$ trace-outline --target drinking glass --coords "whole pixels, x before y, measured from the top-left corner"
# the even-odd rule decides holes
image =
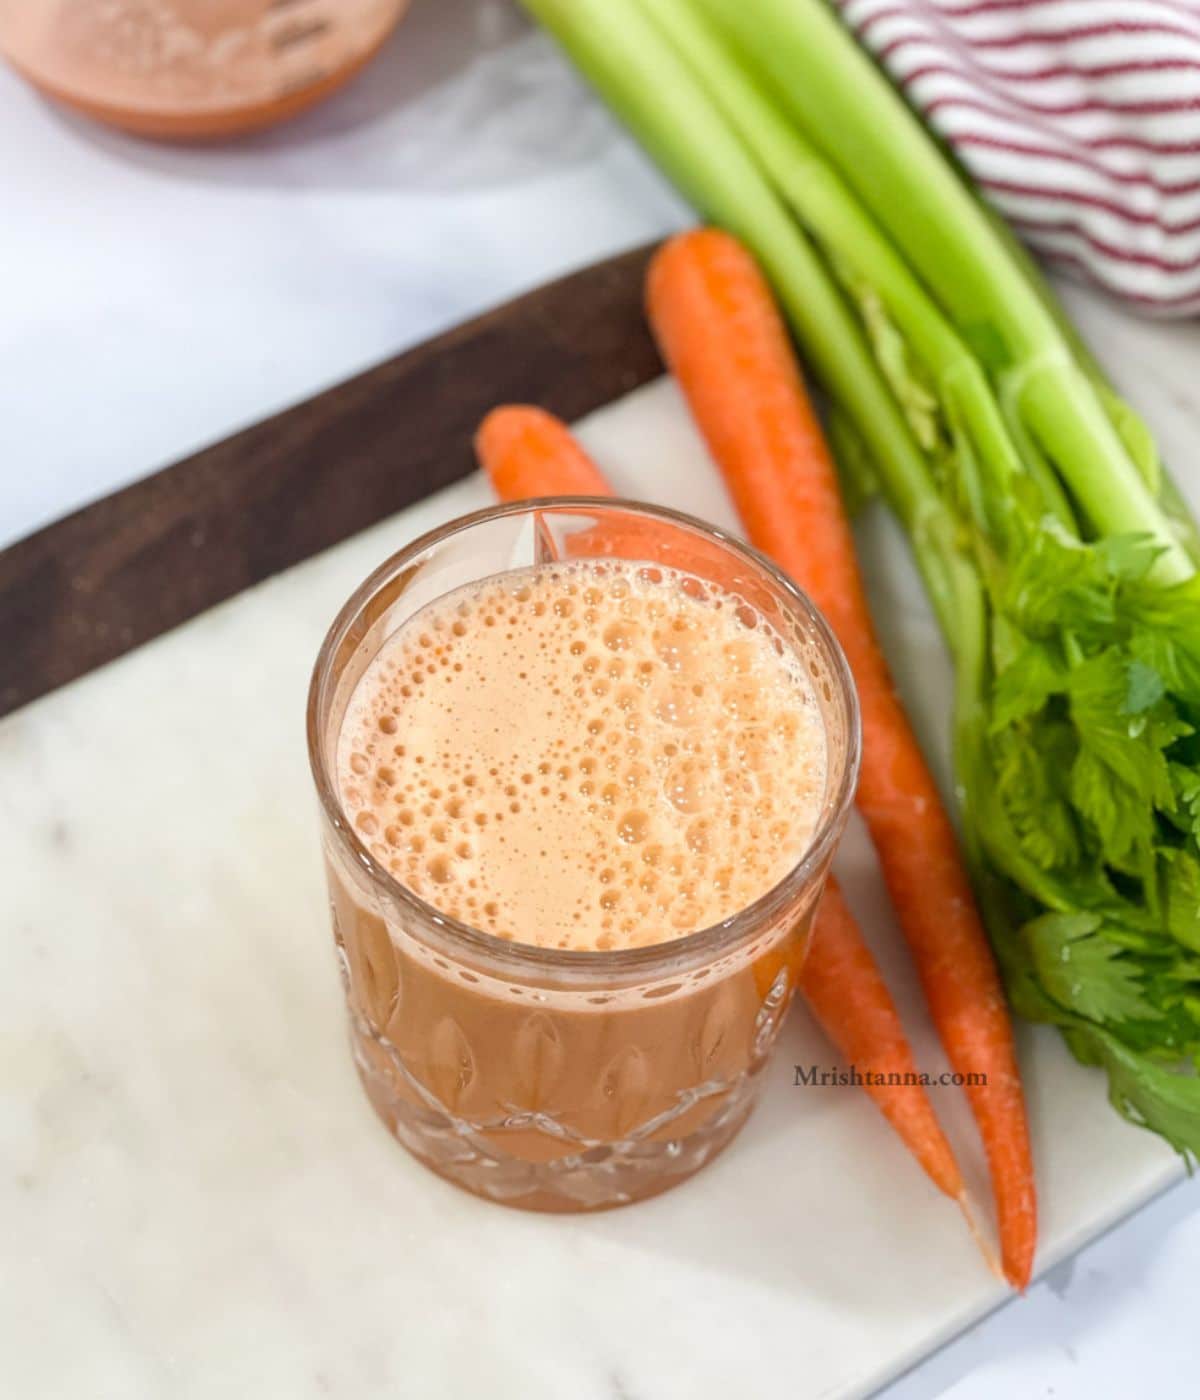
[[[488,1199],[540,1210],[573,1211],[615,1206],[657,1193],[690,1176],[732,1139],[751,1111],[805,955],[812,918],[853,794],[860,755],[857,703],[845,660],[827,624],[808,599],[767,559],[714,528],[675,512],[614,500],[558,498],[497,507],[452,522],[407,546],[377,569],[347,601],[325,639],[312,677],[307,716],[309,753],[318,795],[334,932],[358,1073],[380,1119],[412,1154],[442,1176]],[[339,801],[336,770],[338,735],[355,685],[388,638],[421,608],[457,588],[521,567],[587,556],[617,557],[680,569],[743,600],[750,623],[762,618],[808,670],[828,749],[826,789],[814,836],[798,862],[753,904],[712,927],[630,950],[593,951],[547,948],[500,939],[441,913],[391,876],[348,821]]]

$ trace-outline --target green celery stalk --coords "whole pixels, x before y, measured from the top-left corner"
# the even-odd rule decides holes
[[[934,380],[947,428],[961,438],[966,455],[985,469],[987,479],[972,493],[980,527],[1002,530],[1014,480],[1027,472],[1036,480],[1046,508],[1073,532],[1075,526],[1070,507],[1052,472],[1036,455],[1023,463],[1008,434],[984,372],[968,348],[889,241],[879,231],[837,173],[797,131],[733,55],[690,0],[638,0],[693,69],[710,96],[747,144],[777,189],[825,252],[882,302],[911,349]]]
[[[1073,356],[1090,380],[1110,421],[1138,466],[1149,487],[1155,494],[1177,540],[1195,567],[1200,568],[1200,531],[1171,474],[1159,459],[1152,434],[1142,418],[1118,393],[1092,351],[1063,310],[1031,254],[992,208],[981,204],[990,225],[1013,259],[1015,269],[1023,275],[1052,317],[1071,349]]]
[[[1156,571],[1162,582],[1180,581],[1193,573],[1191,563],[1046,306],[1017,269],[977,203],[906,105],[821,0],[697,0],[773,85],[779,99],[836,167],[943,306],[967,343],[996,379],[1001,401],[1023,420],[1099,534],[1146,532],[1162,548]]]
[[[954,639],[969,632],[958,620],[978,614],[978,583],[959,555],[956,523],[936,491],[923,457],[874,361],[862,332],[832,278],[743,143],[674,48],[634,0],[523,0],[523,4],[561,43],[575,63],[689,199],[716,222],[738,235],[755,253],[771,278],[821,380],[855,421],[878,467],[888,498],[914,542],[914,552],[946,634]]]

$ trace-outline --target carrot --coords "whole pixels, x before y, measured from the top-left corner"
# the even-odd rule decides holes
[[[939,1189],[961,1203],[965,1200],[965,1189],[956,1160],[938,1122],[931,1103],[918,1079],[915,1061],[896,1008],[878,966],[834,877],[829,878],[820,904],[812,945],[801,971],[799,987],[818,1023],[848,1064],[863,1072],[865,1089]],[[899,1083],[872,1083],[873,1076],[899,1074]]]
[[[954,1070],[968,1077],[965,1088],[988,1157],[1005,1275],[1019,1289],[1029,1282],[1036,1242],[1036,1195],[1025,1104],[1002,986],[946,810],[908,722],[876,638],[834,467],[771,290],[750,254],[734,238],[715,230],[697,230],[672,239],[656,256],[648,273],[647,305],[654,334],[726,481],[751,541],[793,576],[826,614],[843,646],[858,688],[863,724],[863,764],[857,802],[866,820],[901,927],[912,952],[934,1022]]]
[[[916,1069],[894,1001],[855,920],[831,877],[821,902],[799,985],[826,1034],[851,1064],[878,1072],[899,1073],[901,1084],[874,1084],[865,1086],[890,1123],[938,1188],[965,1205],[965,1192],[959,1169],[922,1086],[904,1082]],[[590,495],[612,494],[607,482],[562,423],[542,410],[518,406],[496,408],[488,415],[475,439],[476,454],[502,500],[522,499],[515,489],[530,497],[570,494],[586,479]]]
[[[564,424],[553,415],[540,408],[527,405],[503,405],[487,413],[475,436],[476,453],[502,501],[516,501],[550,495],[612,495],[609,484]]]
[[[562,421],[539,407],[514,404],[498,406],[487,414],[475,436],[476,453],[501,500],[510,502],[550,495],[613,496],[613,489]],[[616,556],[628,559],[648,559],[718,581],[728,555],[702,538],[671,534],[652,523],[626,519],[620,522],[604,521],[572,533],[562,542],[569,557],[578,559]]]

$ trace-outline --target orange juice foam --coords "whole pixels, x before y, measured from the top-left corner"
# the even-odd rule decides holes
[[[663,942],[724,920],[764,895],[802,857],[814,834],[825,792],[827,740],[803,663],[754,610],[723,590],[661,566],[610,561],[544,565],[506,573],[446,595],[412,617],[382,648],[355,688],[339,738],[338,779],[343,807],[362,841],[394,877],[444,913],[503,938],[546,947],[609,951]]]

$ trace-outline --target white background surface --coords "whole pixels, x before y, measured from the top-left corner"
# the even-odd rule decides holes
[[[0,483],[0,543],[526,287],[679,225],[687,213],[641,157],[580,92],[556,56],[500,0],[420,0],[394,42],[355,88],[291,127],[228,150],[179,151],[143,145],[84,126],[49,109],[6,74],[0,75]],[[1189,1185],[1175,1190],[891,1388],[888,1400],[1108,1397],[1137,1392],[1168,1397],[1194,1394],[1196,1259],[1200,1258],[1200,1195]],[[1124,362],[1154,362],[1153,388],[1139,399],[1178,467],[1186,471],[1200,439],[1200,331],[1194,326],[1159,328],[1130,323],[1124,335],[1099,346],[1120,378]],[[780,1337],[779,1395],[789,1395],[804,1365]]]

